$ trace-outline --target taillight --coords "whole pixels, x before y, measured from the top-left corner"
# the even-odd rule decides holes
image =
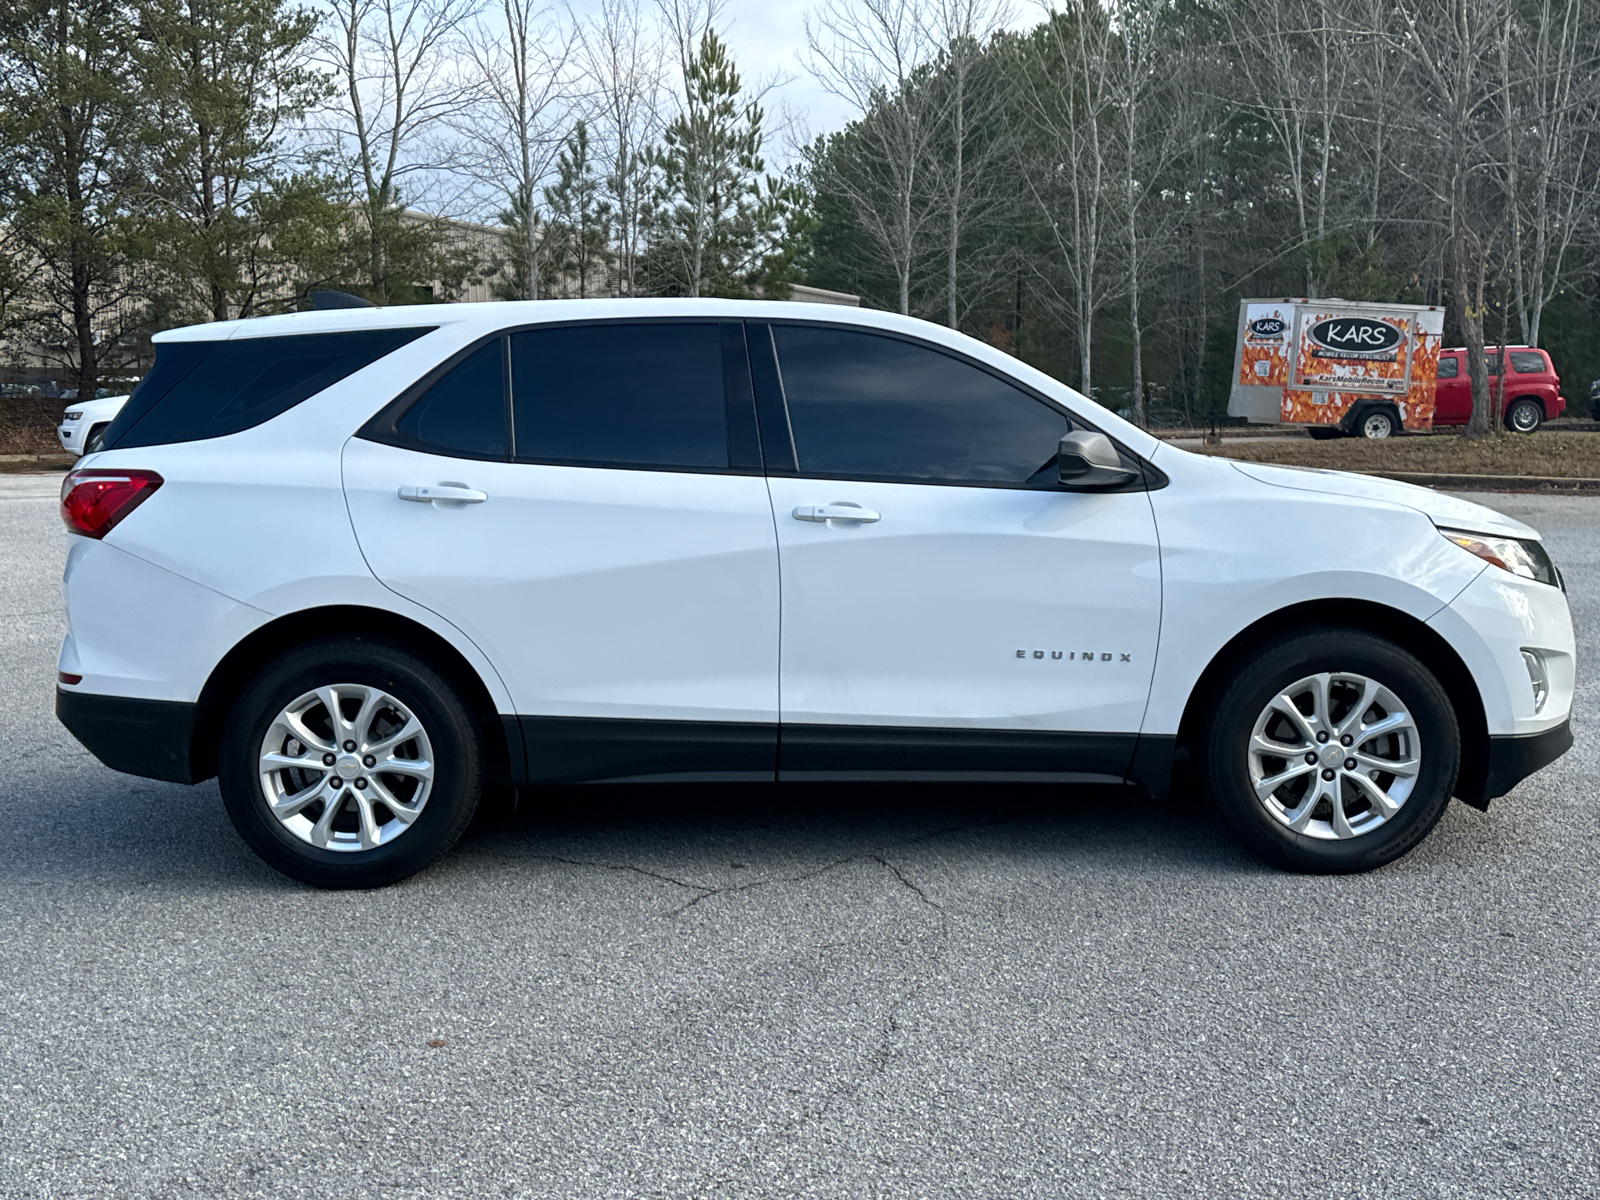
[[[153,472],[86,469],[69,472],[64,481],[61,496],[61,515],[69,531],[96,539],[100,539],[162,485],[162,477]]]

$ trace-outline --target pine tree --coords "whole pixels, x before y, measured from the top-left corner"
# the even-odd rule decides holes
[[[153,165],[162,214],[159,236],[175,290],[175,316],[223,320],[248,314],[279,299],[293,267],[275,246],[285,224],[327,218],[320,197],[297,185],[306,165],[296,160],[287,131],[330,91],[326,80],[306,61],[316,18],[282,0],[145,0],[139,70],[153,95],[159,131]]]
[[[763,264],[774,255],[786,229],[786,217],[795,198],[790,187],[763,176],[763,111],[757,101],[743,98],[742,82],[722,40],[707,29],[685,66],[684,95],[680,113],[668,126],[655,159],[660,173],[654,243],[646,265],[654,290],[694,295],[748,296],[761,282]]]
[[[135,24],[122,0],[10,0],[0,8],[0,224],[5,227],[13,260],[27,277],[26,297],[8,306],[6,323],[55,358],[83,394],[94,394],[104,369],[129,355],[144,322],[139,264],[146,251],[144,151],[153,136],[148,102],[130,65],[136,50]]]
[[[592,169],[587,124],[580,118],[575,126],[558,161],[558,181],[543,192],[551,215],[549,226],[555,271],[564,282],[566,294],[587,298],[594,273],[609,266],[612,257],[609,250],[611,207],[600,196],[600,181]]]

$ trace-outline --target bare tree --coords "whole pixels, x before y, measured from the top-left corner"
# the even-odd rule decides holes
[[[940,74],[947,93],[943,101],[946,135],[933,143],[947,150],[933,161],[934,187],[942,206],[945,229],[945,323],[953,329],[958,325],[958,262],[963,234],[975,218],[980,218],[996,199],[989,170],[1008,149],[1004,142],[994,137],[969,147],[973,127],[985,128],[1004,100],[997,78],[981,75],[987,42],[1012,16],[1007,0],[933,0],[926,20],[928,39],[940,49]]]
[[[1486,292],[1495,244],[1505,230],[1506,197],[1502,186],[1503,110],[1495,95],[1497,83],[1493,52],[1502,34],[1509,0],[1396,0],[1396,51],[1413,67],[1404,130],[1407,143],[1398,168],[1413,185],[1425,190],[1442,236],[1445,273],[1465,345],[1473,408],[1465,432],[1471,438],[1491,432],[1490,398],[1484,357]]]
[[[1062,9],[1049,8],[1049,19],[1036,35],[1037,59],[1024,74],[1024,103],[1044,146],[1026,181],[1067,277],[1079,358],[1079,388],[1092,395],[1092,352],[1096,314],[1113,291],[1105,275],[1108,174],[1113,170],[1111,133],[1115,103],[1113,73],[1115,35],[1106,13],[1095,0],[1069,0]]]
[[[660,113],[665,47],[658,31],[642,15],[639,0],[601,0],[599,12],[577,30],[579,61],[589,93],[590,126],[595,137],[595,156],[603,169],[602,189],[612,214],[617,293],[628,296],[636,293],[638,260],[643,250],[652,188],[652,147],[661,129]]]
[[[401,219],[402,185],[410,179],[436,177],[460,158],[445,132],[448,120],[469,105],[476,82],[457,57],[463,28],[476,14],[480,0],[330,0],[325,32],[319,35],[319,57],[333,72],[339,85],[334,136],[341,145],[353,140],[352,164],[358,181],[357,201],[368,241],[366,271],[375,299],[387,300],[397,281],[392,276],[393,245],[412,232]]]
[[[463,43],[477,74],[477,102],[453,119],[472,145],[470,169],[480,183],[487,184],[498,197],[507,234],[505,239],[512,258],[509,293],[520,299],[538,300],[546,269],[536,199],[562,148],[571,89],[566,70],[574,39],[573,31],[544,0],[500,0],[495,23],[479,22],[465,33]]]
[[[1575,240],[1588,230],[1600,202],[1600,8],[1580,0],[1537,0],[1521,9],[1506,8],[1499,43],[1499,89],[1506,142],[1504,152],[1506,188],[1510,199],[1508,266],[1521,336],[1526,344],[1537,345],[1544,306],[1572,279]]]
[[[1269,128],[1282,153],[1287,184],[1294,202],[1306,292],[1311,298],[1320,295],[1327,285],[1312,247],[1320,247],[1329,232],[1332,174],[1330,166],[1336,143],[1335,128],[1351,76],[1348,32],[1337,22],[1337,6],[1324,0],[1273,0],[1265,5],[1222,5],[1232,36],[1237,81],[1244,86],[1247,107]],[[1381,76],[1368,84],[1382,86]]]
[[[1112,86],[1119,122],[1121,180],[1119,188],[1124,226],[1125,283],[1131,341],[1132,373],[1130,390],[1133,421],[1143,425],[1146,419],[1143,347],[1142,283],[1152,257],[1165,246],[1167,229],[1156,228],[1160,214],[1151,212],[1151,202],[1159,182],[1186,147],[1183,134],[1193,127],[1173,117],[1185,104],[1179,95],[1181,66],[1179,50],[1165,39],[1166,0],[1117,0],[1112,11],[1120,36],[1121,52]]]
[[[897,279],[899,312],[910,314],[911,275],[935,215],[923,200],[924,176],[938,124],[937,99],[924,85],[923,72],[936,53],[918,0],[827,0],[806,19],[807,67],[825,89],[848,103],[861,115],[851,129],[861,148],[845,162],[834,160],[828,184],[850,199],[864,231],[889,262]]]

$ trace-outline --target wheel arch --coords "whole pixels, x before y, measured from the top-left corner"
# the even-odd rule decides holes
[[[1391,640],[1419,658],[1439,680],[1453,704],[1461,734],[1461,764],[1456,789],[1457,796],[1480,797],[1488,766],[1488,730],[1486,712],[1475,678],[1461,657],[1443,636],[1415,616],[1377,602],[1352,599],[1323,599],[1294,604],[1267,614],[1245,627],[1214,654],[1191,690],[1181,718],[1175,743],[1174,770],[1187,768],[1203,715],[1210,711],[1236,665],[1264,640],[1294,631],[1332,627],[1362,630]]]
[[[484,734],[490,779],[509,782],[515,778],[514,759],[521,756],[520,738],[511,745],[513,722],[502,721],[487,684],[467,657],[445,637],[413,618],[385,610],[357,605],[328,605],[300,610],[280,616],[253,630],[228,651],[212,670],[196,702],[190,753],[193,781],[197,782],[214,776],[222,730],[234,697],[260,669],[281,653],[308,641],[328,635],[395,641],[431,664],[462,689]]]

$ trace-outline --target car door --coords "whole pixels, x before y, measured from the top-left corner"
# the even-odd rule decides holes
[[[1148,698],[1159,627],[1161,576],[1155,524],[1144,486],[1098,494],[1065,491],[1055,478],[1055,450],[1072,425],[1067,413],[987,368],[920,341],[871,330],[777,321],[748,327],[782,577],[780,776],[937,773],[967,776],[1123,777]]]
[[[1470,415],[1470,384],[1466,375],[1463,355],[1446,351],[1441,354],[1438,362],[1434,422],[1445,425],[1464,424]]]
[[[775,536],[760,463],[741,326],[702,321],[549,324],[496,336],[456,357],[381,414],[344,451],[345,489],[359,542],[375,575],[394,591],[438,613],[474,640],[500,671],[517,707],[533,780],[677,775],[772,779],[776,754],[778,583]]]

